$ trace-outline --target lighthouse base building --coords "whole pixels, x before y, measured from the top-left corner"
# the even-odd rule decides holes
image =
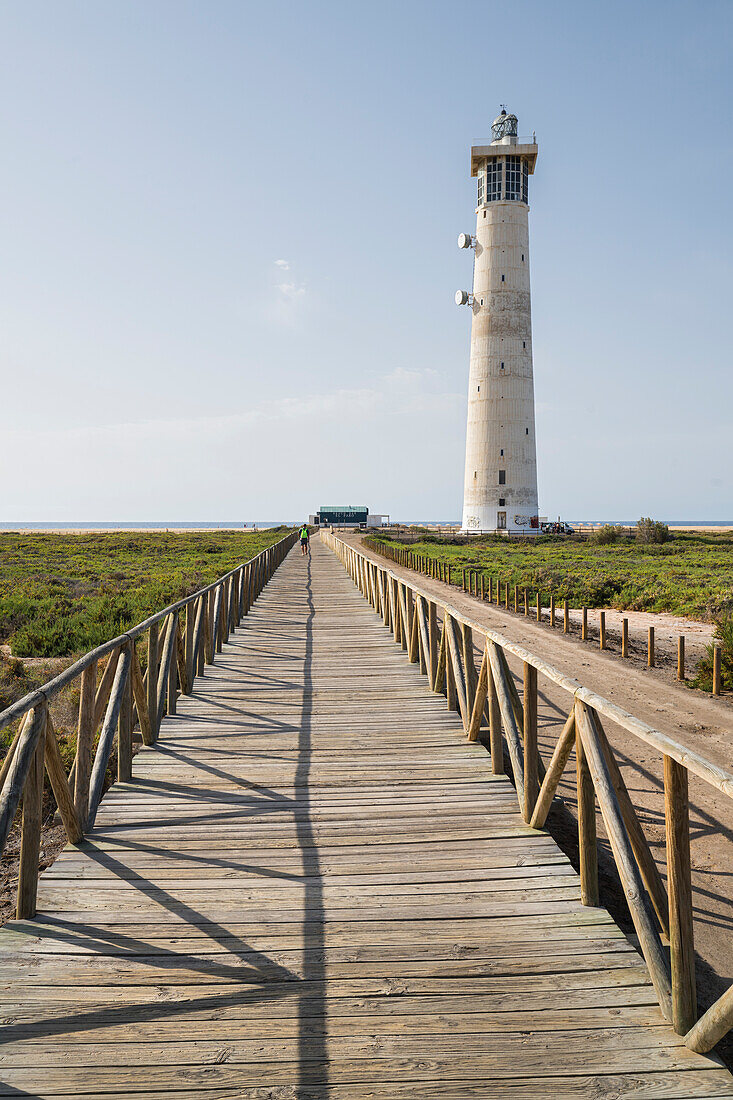
[[[531,535],[539,531],[531,321],[528,218],[528,178],[534,171],[538,148],[534,139],[518,139],[516,117],[503,111],[492,126],[493,140],[490,145],[471,148],[471,173],[479,184],[475,236],[461,235],[458,246],[475,249],[473,292],[458,291],[456,303],[471,306],[472,316],[465,473],[462,530],[466,533],[502,532]]]

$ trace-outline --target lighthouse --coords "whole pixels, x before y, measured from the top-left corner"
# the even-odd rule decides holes
[[[471,148],[471,175],[477,179],[476,235],[460,234],[459,247],[474,250],[473,292],[457,291],[456,304],[469,306],[472,314],[462,531],[466,533],[502,532],[531,535],[538,532],[538,511],[528,228],[528,177],[534,173],[538,147],[535,138],[519,138],[517,118],[503,109],[492,125],[492,143]]]

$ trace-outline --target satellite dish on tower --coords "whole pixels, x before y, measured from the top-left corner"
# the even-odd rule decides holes
[[[456,305],[460,306],[469,304],[470,299],[470,295],[468,291],[464,290],[460,290],[455,293],[455,301]]]
[[[467,249],[473,246],[474,242],[474,238],[469,234],[461,233],[458,237],[458,247],[461,249]]]

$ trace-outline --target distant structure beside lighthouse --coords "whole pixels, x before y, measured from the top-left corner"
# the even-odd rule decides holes
[[[528,178],[534,171],[538,151],[534,134],[531,139],[518,138],[517,118],[503,109],[492,125],[492,143],[471,149],[471,173],[478,185],[476,235],[460,234],[458,247],[475,250],[473,292],[458,291],[455,303],[472,307],[472,317],[464,494],[462,530],[468,533],[502,532],[532,534],[538,532],[538,511],[528,232]]]

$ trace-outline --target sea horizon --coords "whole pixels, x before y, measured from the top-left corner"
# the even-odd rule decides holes
[[[268,529],[280,526],[297,526],[302,520],[199,521],[195,520],[163,521],[20,521],[0,522],[0,531],[35,531],[40,532],[67,531],[133,531],[156,530],[160,531],[179,530],[239,530]],[[675,527],[733,527],[733,520],[679,519],[665,519],[661,521]],[[633,527],[639,520],[602,518],[596,519],[567,519],[568,525],[609,524]],[[410,519],[395,521],[401,526],[460,526],[460,520]]]

